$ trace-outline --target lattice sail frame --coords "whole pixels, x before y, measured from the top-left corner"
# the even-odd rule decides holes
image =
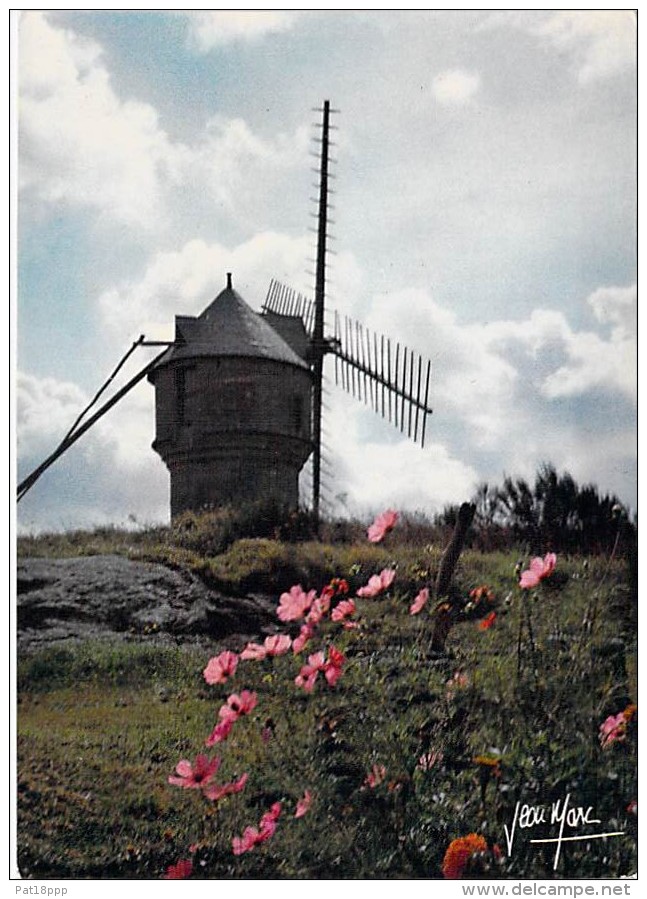
[[[406,346],[367,328],[351,318],[333,311],[333,334],[325,339],[325,353],[335,358],[335,383],[347,392],[366,404],[415,442],[425,446],[427,416],[433,412],[429,405],[431,362]],[[301,318],[309,338],[313,336],[315,305],[313,301],[273,278],[262,310],[276,315]]]

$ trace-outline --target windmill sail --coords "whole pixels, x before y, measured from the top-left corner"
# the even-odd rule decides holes
[[[429,403],[431,375],[431,362],[415,351],[369,329],[351,318],[333,311],[333,334],[324,339],[324,352],[335,357],[335,384],[366,404],[408,437],[424,446],[426,433],[427,416],[432,413]],[[313,335],[314,303],[299,293],[275,280],[271,281],[262,311],[274,321],[279,318],[299,317],[309,337]]]

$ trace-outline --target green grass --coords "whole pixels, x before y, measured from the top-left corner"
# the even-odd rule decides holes
[[[20,659],[18,719],[18,838],[20,871],[26,878],[156,878],[194,846],[194,876],[214,878],[439,878],[445,850],[452,839],[477,831],[505,850],[504,822],[510,826],[516,801],[544,806],[571,793],[571,805],[591,806],[606,830],[626,830],[624,837],[563,845],[558,872],[552,871],[554,847],[539,850],[528,841],[540,832],[517,832],[513,853],[499,865],[488,861],[487,877],[616,877],[636,871],[635,825],[625,806],[637,796],[634,738],[602,752],[598,739],[598,725],[636,699],[634,638],[626,611],[630,599],[623,565],[603,560],[559,559],[555,580],[545,583],[535,599],[526,598],[534,640],[531,645],[514,573],[516,555],[464,553],[455,578],[463,596],[479,583],[489,583],[497,597],[497,622],[488,632],[467,621],[450,633],[447,658],[438,659],[429,654],[430,610],[412,618],[407,612],[414,592],[437,568],[439,548],[288,544],[268,540],[238,540],[225,554],[202,557],[187,548],[185,558],[207,578],[235,589],[281,589],[296,582],[319,588],[333,575],[347,575],[356,587],[391,560],[399,563],[395,587],[385,599],[358,601],[360,629],[346,632],[331,624],[297,661],[293,654],[266,662],[241,662],[235,675],[225,686],[206,686],[201,674],[210,654],[195,648],[92,644],[52,649]],[[246,790],[214,806],[192,791],[170,786],[166,781],[180,758],[195,759],[230,691],[256,690],[259,704],[212,753],[223,756],[218,782],[249,772]],[[319,680],[311,696],[292,683],[305,656],[331,640],[345,652],[348,662],[334,690]],[[236,858],[230,840],[259,819],[275,800],[284,806],[275,837],[253,851]],[[302,819],[293,819],[295,804],[306,788],[315,796],[311,811]],[[372,790],[363,783],[374,763],[386,767],[385,780]],[[473,760],[495,750],[500,757],[500,777]],[[428,772],[416,766],[421,754],[433,751],[443,755]],[[450,692],[446,684],[458,670],[468,675],[469,684]],[[581,629],[587,609],[592,619],[590,629]],[[272,740],[262,740],[271,718]]]

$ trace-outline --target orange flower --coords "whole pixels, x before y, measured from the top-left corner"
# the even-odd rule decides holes
[[[486,852],[488,848],[487,842],[483,836],[474,833],[458,838],[451,842],[446,851],[442,866],[442,872],[445,879],[460,879],[463,875],[464,871],[472,856],[477,853]]]
[[[493,591],[486,585],[481,585],[471,590],[469,596],[476,605],[481,602],[492,603],[495,598]]]
[[[483,619],[479,623],[478,627],[482,630],[487,630],[493,626],[497,617],[495,612],[491,612]]]

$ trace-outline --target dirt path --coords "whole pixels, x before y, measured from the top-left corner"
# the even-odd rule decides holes
[[[276,632],[276,597],[254,594],[241,597],[228,596],[210,589],[190,572],[170,569],[158,564],[134,561],[115,555],[59,559],[23,558],[17,564],[17,627],[19,652],[27,652],[55,642],[86,639],[154,640],[180,642],[196,642],[203,638],[211,641],[236,635],[241,639]]]

